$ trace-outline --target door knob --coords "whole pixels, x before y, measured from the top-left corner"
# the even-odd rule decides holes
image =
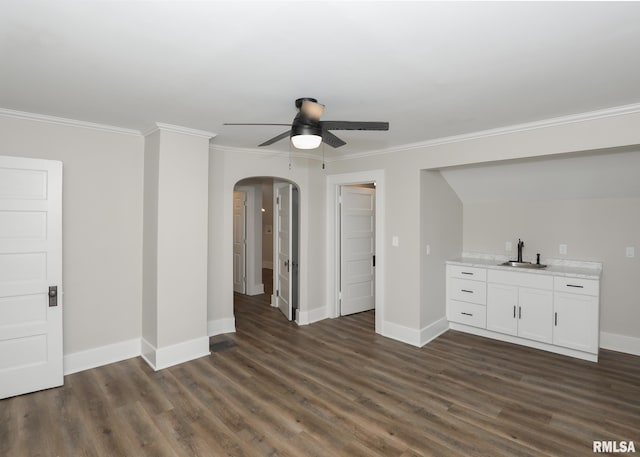
[[[48,293],[49,299],[49,307],[56,307],[57,305],[57,286],[50,286],[49,289]]]

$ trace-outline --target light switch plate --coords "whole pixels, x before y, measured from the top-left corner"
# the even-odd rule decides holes
[[[562,254],[566,255],[567,253],[567,245],[565,244],[560,244],[559,247],[559,253]]]
[[[629,258],[634,258],[635,256],[635,248],[632,246],[628,246],[630,247],[626,247],[626,257]]]
[[[510,252],[512,251],[512,242],[508,241],[506,242],[505,243],[505,251]]]
[[[399,246],[399,237],[397,236],[392,236],[392,246],[397,247]]]

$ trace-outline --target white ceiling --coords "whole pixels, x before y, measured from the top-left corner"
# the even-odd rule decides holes
[[[390,132],[335,132],[349,143],[336,152],[357,153],[538,120],[640,102],[640,2],[361,2],[69,1],[3,0],[0,15],[0,107],[143,130],[157,121],[219,133],[213,142],[221,145],[250,148],[287,129],[282,127],[224,127],[223,122],[290,122],[295,114],[293,99],[310,95],[326,105],[324,119],[390,121]],[[282,141],[269,148],[288,151],[288,141]]]
[[[440,170],[443,176],[464,204],[479,204],[512,201],[524,202],[534,201],[615,198],[640,198],[640,151],[632,148],[622,148],[617,150],[595,151],[581,154],[561,155],[550,157],[500,162],[473,166],[457,167]]]

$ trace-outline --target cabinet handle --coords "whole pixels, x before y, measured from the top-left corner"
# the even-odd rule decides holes
[[[472,313],[461,312],[462,315],[470,316],[474,316],[473,315]]]
[[[519,305],[518,310],[518,318],[521,319],[522,317],[521,308]]]
[[[470,272],[461,272],[461,274],[466,275],[474,275],[474,273]]]
[[[461,292],[469,293],[473,293],[473,291],[469,290],[462,289]]]
[[[567,284],[566,283],[567,287],[580,288],[584,288],[584,286],[582,285],[575,285],[571,284]]]
[[[516,316],[516,307],[514,304],[513,311],[513,317],[515,320]]]
[[[555,317],[555,321],[554,325],[557,326],[558,324],[558,313],[556,312],[554,313]]]

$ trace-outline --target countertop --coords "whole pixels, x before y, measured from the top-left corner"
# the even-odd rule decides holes
[[[549,265],[545,268],[541,269],[531,269],[498,265],[508,260],[505,256],[485,255],[464,255],[459,258],[446,261],[446,264],[501,270],[534,274],[560,276],[600,280],[602,273],[602,264],[597,262],[587,262],[571,260],[557,259],[543,259],[541,263]]]

